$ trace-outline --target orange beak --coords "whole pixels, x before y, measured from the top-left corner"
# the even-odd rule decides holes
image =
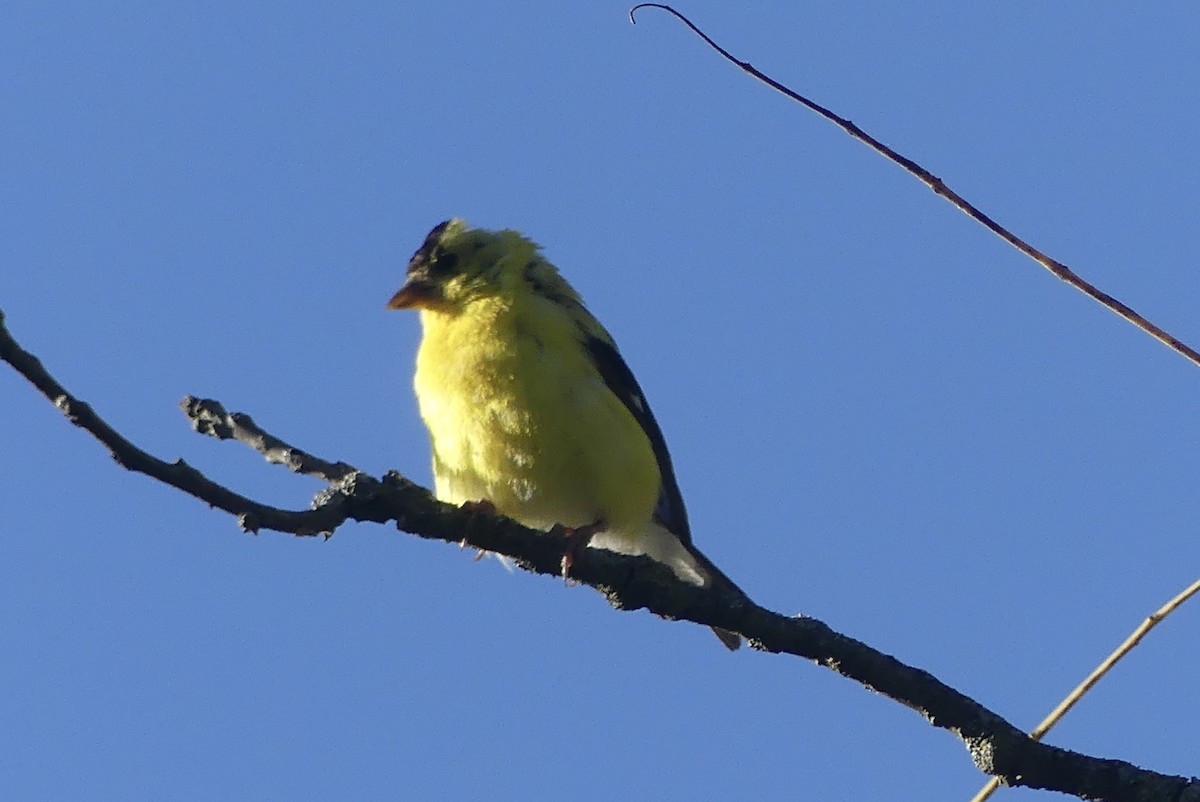
[[[417,275],[410,275],[403,286],[394,294],[387,304],[387,308],[396,310],[427,307],[437,300],[438,296],[437,288],[427,280]]]

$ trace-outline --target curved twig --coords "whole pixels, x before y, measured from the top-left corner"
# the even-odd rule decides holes
[[[867,133],[851,121],[805,97],[762,72],[749,63],[737,58],[707,35],[687,17],[669,5],[654,3],[643,3],[630,8],[630,20],[636,24],[635,13],[642,8],[657,8],[674,16],[724,58],[748,74],[842,128],[845,132],[904,169],[960,210],[1056,276],[1200,367],[1200,353],[1147,319],[1127,305],[1099,289],[1076,274],[1064,264],[1043,253],[999,224],[948,187],[942,180],[914,161],[900,154]]]

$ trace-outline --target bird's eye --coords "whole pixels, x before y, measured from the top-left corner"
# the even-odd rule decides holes
[[[456,253],[451,252],[445,253],[435,254],[430,267],[431,272],[438,274],[445,275],[452,273],[456,270],[459,258]]]

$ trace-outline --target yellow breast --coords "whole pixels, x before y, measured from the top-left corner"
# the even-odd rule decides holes
[[[487,499],[502,513],[540,529],[559,523],[576,527],[602,519],[614,530],[640,531],[649,522],[659,494],[661,478],[652,446],[639,424],[603,381],[583,347],[575,323],[555,303],[533,297],[517,308],[508,299],[478,299],[456,315],[422,310],[423,339],[418,353],[415,386],[422,416],[432,437],[436,494],[448,503]]]

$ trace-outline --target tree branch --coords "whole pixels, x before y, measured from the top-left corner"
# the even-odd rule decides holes
[[[629,20],[636,25],[636,13],[643,8],[657,8],[676,18],[719,55],[742,71],[835,124],[852,137],[901,167],[961,211],[1062,280],[1177,352],[1196,365],[1200,365],[1200,353],[1147,319],[1122,302],[1102,291],[1075,273],[1064,264],[1047,255],[1011,232],[947,186],[942,180],[921,165],[897,152],[866,132],[851,121],[802,95],[734,55],[719,44],[686,16],[671,6],[659,3],[642,3],[630,8]],[[1157,623],[1200,590],[1199,580],[1177,596],[1151,617],[1070,694],[1029,736],[1037,741],[1109,670]],[[1005,776],[992,777],[972,802],[983,802],[1002,781],[1012,782],[1013,778]],[[1153,794],[1146,799],[1158,799]]]
[[[780,615],[739,596],[683,583],[667,568],[648,559],[588,548],[574,560],[572,578],[602,592],[614,607],[624,610],[647,609],[663,618],[719,627],[745,636],[755,649],[807,658],[915,710],[935,726],[951,731],[963,741],[977,767],[1013,785],[1057,790],[1084,798],[1129,802],[1148,800],[1200,802],[1200,781],[1158,774],[1121,761],[1091,757],[1034,741],[1003,718],[929,674],[837,632],[813,617]],[[269,461],[325,479],[330,485],[315,496],[310,510],[287,511],[255,502],[213,481],[179,459],[169,464],[133,445],[52,377],[37,358],[20,347],[8,332],[0,310],[0,357],[29,381],[76,425],[100,440],[122,467],[148,475],[233,515],[245,531],[268,529],[298,535],[329,534],[346,521],[394,522],[398,528],[424,538],[462,544],[507,555],[528,571],[559,577],[565,542],[507,519],[438,502],[425,490],[393,471],[377,480],[345,463],[319,459],[263,431],[249,416],[227,412],[218,402],[186,398],[182,404],[196,431],[222,439],[235,439],[255,449]]]

